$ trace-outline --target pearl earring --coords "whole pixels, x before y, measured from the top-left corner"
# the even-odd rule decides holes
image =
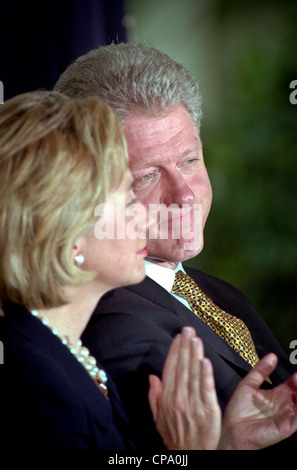
[[[74,257],[74,258],[76,262],[78,265],[82,265],[84,263],[85,259],[83,255],[81,254],[79,254]]]

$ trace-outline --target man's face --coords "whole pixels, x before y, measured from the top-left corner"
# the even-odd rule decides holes
[[[203,158],[202,147],[198,131],[184,107],[179,107],[172,111],[159,117],[150,117],[146,115],[137,115],[125,121],[125,134],[128,146],[130,168],[135,180],[134,192],[137,198],[146,206],[164,204],[168,206],[174,205],[179,207],[178,214],[173,216],[175,220],[169,221],[169,225],[177,222],[176,217],[178,217],[181,229],[179,238],[172,237],[169,229],[167,239],[151,238],[148,243],[149,258],[156,263],[169,267],[174,268],[177,262],[192,258],[198,254],[203,248],[203,229],[211,206],[212,196],[212,190]],[[202,207],[202,218],[199,224],[195,218],[195,207]],[[185,244],[198,239],[199,243],[187,245]],[[181,212],[182,206],[187,208],[187,214]]]

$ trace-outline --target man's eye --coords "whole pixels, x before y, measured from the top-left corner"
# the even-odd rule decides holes
[[[186,172],[192,172],[197,171],[197,170],[199,167],[199,159],[197,158],[193,158],[187,160],[180,165],[180,170]]]
[[[139,190],[145,189],[158,182],[160,177],[160,172],[158,171],[152,171],[136,178],[134,184],[134,190],[138,191]]]
[[[154,173],[148,173],[140,178],[145,181],[146,181],[152,178],[153,174]]]

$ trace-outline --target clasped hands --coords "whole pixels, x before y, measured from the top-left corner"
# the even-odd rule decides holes
[[[156,375],[149,375],[150,387],[148,397],[156,428],[163,440],[165,447],[169,450],[203,450],[228,449],[253,450],[268,447],[287,438],[297,430],[297,372],[284,383],[268,390],[259,389],[262,384],[275,368],[277,363],[277,357],[272,353],[265,356],[247,375],[237,386],[225,410],[222,418],[215,389],[212,364],[209,359],[204,357],[203,342],[196,336],[194,328],[185,327],[172,343],[165,363],[161,381]]]

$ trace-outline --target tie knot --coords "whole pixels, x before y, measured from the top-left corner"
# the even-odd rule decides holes
[[[182,271],[178,271],[175,275],[175,278],[173,286],[171,292],[180,296],[184,298],[188,299],[192,298],[193,299],[198,296],[201,292],[198,286],[194,280],[188,275]]]

